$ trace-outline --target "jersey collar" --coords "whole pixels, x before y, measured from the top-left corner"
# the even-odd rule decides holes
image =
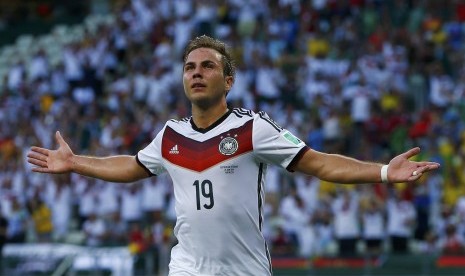
[[[201,133],[205,133],[209,131],[214,128],[220,124],[232,113],[232,109],[228,109],[228,111],[221,117],[207,128],[200,128],[196,126],[191,116],[190,121],[190,122],[193,129]]]

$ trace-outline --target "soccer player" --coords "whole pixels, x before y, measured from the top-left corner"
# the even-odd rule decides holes
[[[206,36],[194,38],[187,46],[184,54],[183,81],[185,93],[191,104],[192,116],[181,120],[170,120],[147,147],[141,150],[134,156],[123,155],[106,157],[91,157],[74,154],[57,130],[56,137],[59,147],[55,151],[33,146],[28,154],[28,161],[34,165],[33,171],[44,173],[67,173],[72,172],[113,182],[132,182],[167,171],[173,180],[177,220],[174,231],[179,243],[171,250],[170,275],[272,275],[271,261],[265,240],[262,234],[264,195],[264,181],[268,163],[277,165],[288,170],[313,175],[324,180],[339,183],[370,183],[415,181],[428,171],[438,168],[439,164],[431,162],[413,162],[408,159],[419,153],[420,148],[414,148],[395,157],[386,165],[358,160],[335,154],[327,154],[313,150],[287,130],[278,125],[264,112],[255,112],[239,108],[228,109],[226,97],[234,82],[234,64],[226,45],[222,42]]]

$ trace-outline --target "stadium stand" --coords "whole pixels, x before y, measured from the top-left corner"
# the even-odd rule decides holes
[[[268,173],[266,215],[263,233],[267,239],[278,275],[352,275],[386,275],[393,271],[398,275],[436,275],[460,271],[465,265],[465,20],[465,5],[460,1],[410,0],[406,1],[356,0],[349,1],[249,0],[214,1],[210,0],[127,0],[123,1],[98,1],[100,12],[92,12],[92,7],[77,7],[84,14],[78,22],[55,21],[42,32],[17,34],[0,48],[0,210],[9,223],[2,267],[4,273],[32,268],[65,272],[73,270],[72,260],[62,256],[48,267],[24,266],[29,248],[65,248],[84,267],[87,261],[76,257],[88,254],[131,254],[134,274],[166,273],[169,248],[176,242],[171,230],[175,222],[171,181],[165,175],[129,185],[111,184],[74,175],[57,176],[32,174],[24,156],[31,145],[54,147],[53,132],[60,130],[76,152],[95,155],[134,154],[150,141],[167,118],[181,118],[189,115],[189,107],[184,97],[180,79],[181,52],[188,39],[200,34],[207,34],[223,39],[233,47],[238,63],[236,84],[229,96],[229,105],[267,111],[283,126],[296,133],[314,149],[345,154],[362,159],[385,161],[414,144],[422,147],[421,157],[441,163],[441,170],[424,177],[417,184],[341,186],[271,168]],[[19,16],[0,12],[0,34],[14,28]],[[42,214],[31,207],[36,198],[45,203]],[[48,232],[37,227],[48,220],[54,226]],[[394,270],[408,259],[411,264],[408,270]],[[29,16],[37,1],[26,1]],[[14,6],[0,7],[4,11],[16,10]],[[10,5],[25,1],[1,1]]]

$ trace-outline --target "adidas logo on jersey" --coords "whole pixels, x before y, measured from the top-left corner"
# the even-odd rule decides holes
[[[178,146],[177,144],[171,148],[169,152],[169,154],[179,154]]]

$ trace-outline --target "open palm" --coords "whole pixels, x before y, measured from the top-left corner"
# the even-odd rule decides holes
[[[54,150],[50,150],[45,148],[37,147],[33,146],[27,156],[28,158],[28,162],[36,166],[37,167],[32,168],[32,171],[44,173],[66,173],[71,171],[71,157],[74,155],[68,144],[63,139],[59,131],[57,131],[55,135],[56,140],[59,145],[58,149]]]
[[[440,165],[435,162],[429,162],[425,161],[421,162],[415,162],[408,159],[416,155],[420,152],[420,148],[416,147],[409,150],[393,158],[389,164],[388,176],[390,182],[397,182],[414,181],[420,178],[423,173],[426,172],[437,169]]]

